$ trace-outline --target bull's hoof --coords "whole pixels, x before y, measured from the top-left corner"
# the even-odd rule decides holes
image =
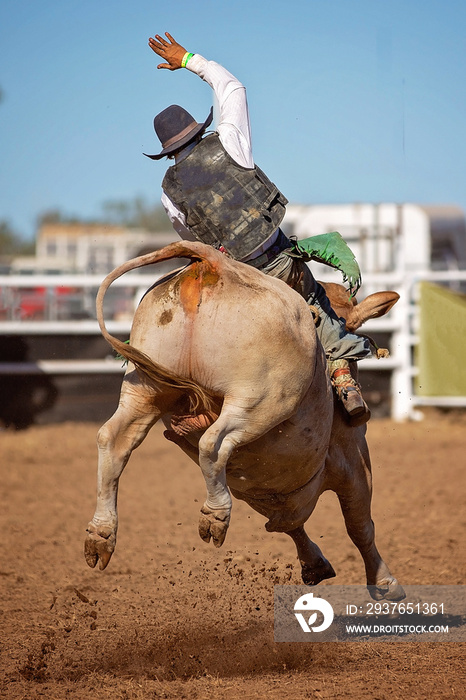
[[[84,545],[84,551],[86,562],[90,568],[95,568],[99,562],[99,569],[103,570],[107,567],[116,545],[116,531],[110,527],[98,527],[91,521],[86,530],[87,534]]]
[[[215,547],[221,547],[224,542],[228,529],[230,518],[230,509],[225,508],[214,510],[205,505],[201,509],[201,513],[199,521],[199,535],[204,542],[209,543],[211,539]]]
[[[374,600],[381,600],[396,601],[403,600],[406,596],[404,589],[395,578],[379,582],[376,584],[367,586],[369,593]]]
[[[311,565],[301,561],[301,572],[302,580],[305,585],[316,585],[322,581],[337,576],[332,566],[329,561],[322,557],[321,561],[316,564]]]

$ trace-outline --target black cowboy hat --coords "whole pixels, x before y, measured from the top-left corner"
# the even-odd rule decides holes
[[[202,124],[197,123],[189,113],[181,107],[177,105],[171,105],[157,115],[154,119],[154,129],[164,149],[159,154],[151,155],[143,153],[148,157],[156,160],[175,152],[193,140],[197,135],[202,133],[211,123],[213,118],[213,108],[211,108],[209,115],[205,122]]]

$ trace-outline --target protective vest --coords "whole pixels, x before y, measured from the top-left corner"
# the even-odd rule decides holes
[[[218,248],[222,246],[235,259],[242,260],[260,247],[276,230],[284,217],[287,200],[257,165],[252,169],[245,168],[237,164],[222,146],[218,135],[214,133],[202,139],[184,159],[167,170],[162,185],[164,191],[185,216],[187,225],[199,241]]]

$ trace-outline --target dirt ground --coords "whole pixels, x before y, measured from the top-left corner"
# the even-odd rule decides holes
[[[96,424],[65,424],[1,433],[0,557],[0,697],[68,699],[225,698],[341,698],[376,699],[465,698],[464,645],[452,643],[343,643],[276,644],[273,640],[273,583],[301,583],[294,545],[287,536],[265,532],[263,518],[236,500],[226,545],[219,550],[202,542],[197,536],[197,514],[204,497],[204,485],[198,468],[155,427],[143,445],[135,452],[121,480],[119,504],[120,523],[118,547],[106,572],[88,569],[82,556],[84,531],[95,505]],[[373,462],[374,488],[373,512],[379,549],[401,584],[461,584],[465,582],[464,529],[465,414],[431,414],[421,423],[397,425],[387,420],[372,420],[368,433]],[[346,534],[336,497],[325,493],[306,528],[336,569],[337,577],[327,584],[364,583],[363,562]]]

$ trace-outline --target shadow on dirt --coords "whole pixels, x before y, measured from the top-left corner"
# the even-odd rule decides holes
[[[78,681],[94,674],[111,676],[115,678],[135,678],[159,681],[172,681],[206,677],[231,678],[277,673],[327,671],[337,675],[357,658],[378,654],[377,648],[384,652],[400,644],[377,645],[371,640],[344,643],[275,643],[273,639],[273,624],[269,621],[254,621],[236,629],[220,630],[218,623],[211,626],[200,618],[197,624],[191,619],[183,629],[183,622],[160,625],[146,623],[138,626],[130,622],[115,629],[99,629],[95,623],[96,617],[91,612],[81,619],[83,623],[70,628],[54,631],[48,630],[43,641],[37,645],[36,650],[29,651],[26,663],[17,668],[20,674],[26,680],[41,683],[48,681]],[[449,616],[441,621],[453,627],[464,625],[464,617]]]
[[[206,624],[200,629],[155,631],[154,635],[140,634],[129,643],[119,643],[101,666],[102,671],[117,673],[138,673],[147,677],[159,680],[171,680],[208,675],[226,678],[236,676],[253,675],[257,673],[274,672],[295,669],[307,669],[314,657],[314,650],[311,645],[276,644],[273,640],[273,629],[270,623],[252,623],[246,628],[219,633],[218,628],[210,633]]]
[[[273,641],[273,627],[268,623],[250,623],[246,628],[219,633],[218,629],[210,634],[206,624],[203,629],[189,627],[184,632],[174,628],[158,629],[156,625],[117,633],[108,634],[97,630],[79,643],[72,639],[73,635],[48,632],[46,639],[37,645],[37,650],[29,650],[26,663],[20,665],[17,670],[24,679],[38,683],[50,681],[80,681],[93,674],[108,674],[114,677],[128,677],[161,681],[184,680],[209,676],[227,679],[236,677],[261,675],[265,673],[285,673],[293,670],[308,671],[311,665],[317,664],[319,668],[339,669],[347,656],[351,656],[350,648],[345,652],[342,645],[328,644],[278,644]]]

